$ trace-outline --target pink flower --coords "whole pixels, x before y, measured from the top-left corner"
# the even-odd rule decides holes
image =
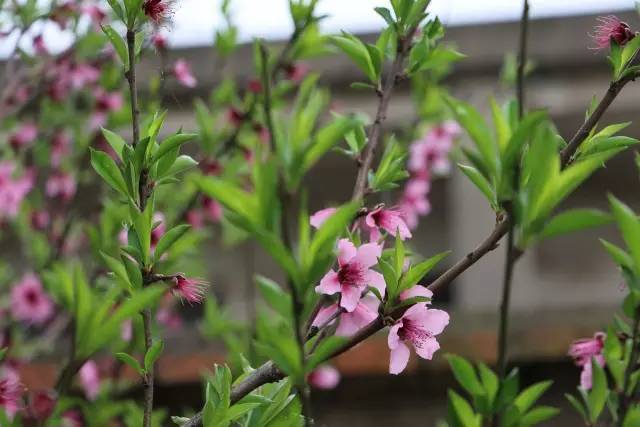
[[[382,247],[374,243],[365,244],[357,248],[347,239],[341,239],[338,244],[338,261],[339,267],[338,272],[331,270],[322,278],[315,290],[319,293],[330,295],[337,293],[341,293],[340,306],[348,312],[353,312],[356,308],[362,293],[369,285],[375,287],[383,294],[385,287],[384,277],[370,267],[376,265],[381,254]]]
[[[414,229],[417,227],[419,220],[419,216],[427,215],[432,208],[427,196],[430,190],[430,184],[428,181],[421,179],[410,179],[406,184],[401,198],[398,204],[398,208],[403,214],[403,216],[407,225],[410,229]]]
[[[460,126],[455,122],[449,121],[441,124],[430,129],[422,140],[413,143],[410,148],[410,157],[408,163],[408,168],[414,176],[418,176],[424,178],[428,178],[432,173],[439,174],[447,174],[450,170],[450,162],[448,156],[455,139],[460,133]]]
[[[435,337],[440,334],[449,323],[449,315],[445,311],[428,308],[426,303],[418,303],[409,308],[397,322],[391,327],[388,337],[388,345],[391,351],[389,370],[391,374],[399,374],[404,370],[409,360],[410,354],[409,343],[413,346],[418,356],[427,360],[431,360],[434,354],[440,347]]]
[[[219,176],[223,170],[222,165],[217,160],[213,159],[207,159],[200,162],[199,165],[201,169],[203,174],[211,176]]]
[[[56,405],[56,395],[51,391],[40,390],[31,393],[29,399],[29,413],[35,420],[41,423],[45,421],[51,416]]]
[[[263,87],[261,81],[257,79],[250,79],[248,83],[247,88],[251,93],[258,94],[262,93],[263,89]]]
[[[190,303],[199,303],[203,301],[206,296],[206,292],[208,285],[206,281],[194,278],[188,278],[178,274],[175,279],[172,290],[173,294]]]
[[[192,72],[190,65],[183,59],[178,59],[174,65],[173,69],[173,73],[177,80],[184,86],[189,88],[193,88],[197,86],[197,81],[195,77]]]
[[[234,126],[237,127],[241,125],[246,118],[246,114],[236,108],[232,107],[227,110],[226,116],[228,121]]]
[[[157,50],[160,51],[166,50],[168,46],[168,41],[166,36],[158,32],[157,32],[152,35],[151,39],[152,43]]]
[[[94,91],[95,103],[95,107],[98,111],[103,112],[111,112],[120,110],[124,106],[124,101],[121,93],[116,91],[117,92],[108,92],[101,88],[99,88]]]
[[[54,312],[54,303],[43,289],[39,278],[33,273],[27,273],[22,277],[21,281],[14,285],[11,291],[11,310],[13,317],[17,320],[36,325],[41,325],[51,318]]]
[[[331,208],[326,208],[318,211],[313,214],[310,218],[310,225],[315,228],[319,229],[325,221],[337,211],[337,208],[329,207]]]
[[[604,367],[605,361],[602,351],[604,347],[604,341],[607,335],[602,332],[597,332],[593,338],[577,340],[572,343],[568,354],[573,358],[576,365],[582,368],[580,379],[581,387],[586,390],[592,389],[592,360],[596,360],[599,366]]]
[[[313,387],[318,389],[325,390],[330,390],[335,388],[339,384],[341,377],[339,371],[334,367],[330,365],[324,365],[318,367],[309,374],[307,378],[308,383]]]
[[[71,147],[72,141],[70,136],[66,132],[62,131],[56,131],[52,137],[50,141],[51,145],[50,150],[50,154],[51,166],[55,168],[59,167],[62,162],[63,158],[67,156],[71,153]]]
[[[378,239],[380,234],[378,229],[383,229],[393,236],[398,232],[402,240],[413,237],[405,221],[403,211],[396,209],[386,209],[383,207],[379,207],[368,213],[365,219],[365,224],[369,227],[371,234],[371,240],[374,241]]]
[[[70,65],[68,72],[65,72],[68,76],[70,86],[77,90],[85,88],[88,85],[96,83],[100,77],[100,70],[92,65],[83,63],[81,64]],[[116,91],[106,103],[117,106],[117,97],[120,96],[120,105],[117,109],[121,108],[122,102],[120,93]],[[103,90],[102,93],[106,93]]]
[[[303,64],[291,64],[287,66],[286,65],[285,70],[286,78],[294,83],[298,84],[302,82],[302,81],[309,71],[309,67]]]
[[[577,366],[583,366],[589,362],[591,358],[600,356],[604,347],[604,341],[606,337],[606,334],[602,332],[595,333],[593,338],[582,339],[574,341],[571,346],[568,355],[573,358]]]
[[[34,50],[37,55],[46,55],[48,54],[48,50],[45,45],[43,36],[40,34],[33,38],[33,46]]]
[[[101,382],[99,371],[96,362],[92,360],[88,360],[82,367],[79,371],[79,376],[81,385],[83,389],[88,400],[93,401],[96,399],[100,390]]]
[[[158,323],[169,329],[178,330],[182,327],[183,323],[182,319],[179,314],[170,308],[166,307],[162,307],[157,311],[156,318]]]
[[[145,15],[157,26],[161,26],[169,23],[173,16],[174,12],[175,0],[145,0],[142,6]]]
[[[38,129],[36,125],[32,122],[28,122],[22,124],[20,128],[14,133],[10,136],[9,141],[10,144],[15,150],[25,147],[29,145],[35,141],[38,135]]]
[[[14,178],[14,173],[16,168],[15,164],[9,161],[0,161],[0,220],[7,218],[13,218],[17,216],[22,201],[31,190],[34,182],[34,177],[32,173],[26,173],[18,178]]]
[[[597,18],[597,19],[600,24],[595,27],[595,33],[591,36],[595,44],[594,49],[607,49],[612,41],[621,46],[624,45],[635,37],[628,24],[622,21],[616,16],[611,15]]]
[[[48,212],[44,210],[38,211],[33,211],[31,215],[31,222],[33,229],[40,231],[45,230],[49,226],[50,222],[50,216]]]
[[[0,408],[3,408],[7,415],[12,419],[21,408],[22,410],[21,399],[23,388],[18,377],[12,372],[5,372],[0,379]]]
[[[94,25],[99,29],[100,26],[103,22],[106,19],[107,15],[104,9],[98,5],[93,4],[89,4],[82,7],[82,13],[89,17]]]
[[[83,427],[84,425],[82,416],[80,412],[76,410],[67,410],[62,416],[62,427]]]
[[[67,202],[71,200],[75,195],[77,186],[75,178],[69,174],[59,171],[50,176],[47,181],[45,187],[45,194],[52,199],[59,198]]]
[[[216,200],[208,197],[205,197],[202,202],[202,205],[205,217],[212,223],[216,223],[220,221],[223,213],[222,209],[222,205]]]
[[[361,329],[373,322],[378,316],[379,301],[374,295],[365,295],[357,304],[355,309],[351,312],[342,312],[339,316],[339,323],[336,331],[336,335],[341,336],[351,336]],[[320,309],[312,324],[315,327],[323,327],[331,318],[335,316],[336,312],[340,309],[336,303]]]
[[[121,331],[120,336],[122,340],[126,342],[130,342],[132,340],[133,336],[133,323],[131,319],[126,319],[121,325]]]
[[[186,212],[185,218],[188,224],[190,224],[193,229],[202,229],[204,226],[204,219],[202,211],[199,209],[192,209]]]

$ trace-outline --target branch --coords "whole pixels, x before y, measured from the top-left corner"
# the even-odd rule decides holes
[[[500,378],[505,378],[507,367],[507,340],[509,320],[509,311],[515,265],[517,260],[515,244],[516,225],[514,221],[510,221],[507,240],[507,248],[505,256],[502,294],[499,315],[497,368]],[[524,0],[520,28],[520,34],[516,90],[519,120],[522,120],[525,110],[525,70],[527,59],[527,43],[529,12],[529,5],[528,0]],[[512,184],[515,193],[517,194],[520,178],[520,163],[515,165],[515,171]],[[509,202],[507,207],[510,217],[514,217],[513,202]],[[492,425],[495,419],[491,419]]]
[[[375,119],[368,133],[368,139],[361,162],[359,162],[358,171],[352,197],[352,200],[360,200],[366,195],[368,175],[369,171],[372,167],[376,149],[382,136],[382,125],[386,119],[387,112],[392,93],[400,76],[403,74],[404,62],[409,52],[411,46],[411,42],[417,30],[417,24],[409,29],[405,35],[398,37],[396,56],[390,70],[380,94],[380,99]]]
[[[496,248],[499,242],[507,233],[511,222],[508,214],[504,214],[498,220],[490,235],[473,250],[446,271],[427,287],[435,293],[450,284],[485,255]],[[604,113],[626,84],[637,77],[636,73],[627,75],[611,84],[608,91],[595,109],[561,153],[561,165],[566,166],[577,149],[596,125]],[[278,381],[287,376],[275,366],[273,362],[269,361],[262,365],[233,387],[231,395],[231,402],[235,403],[262,385]],[[385,327],[384,320],[380,316],[359,331],[346,342],[331,353],[325,360],[329,360],[342,354],[361,342],[370,337]],[[369,142],[377,145],[380,134],[380,128],[388,106],[388,100],[384,92],[392,90],[393,85],[389,86],[385,85],[375,122],[371,129]],[[367,181],[362,181],[361,175],[367,176],[363,173],[365,164],[363,160],[363,165],[359,170],[358,178],[354,192],[354,198],[360,198],[364,196]],[[202,416],[199,412],[182,426],[185,427],[200,427],[202,423]],[[367,146],[366,153],[371,152],[367,170],[371,166],[373,158],[373,150]],[[394,62],[393,71],[401,68]],[[376,135],[376,140],[371,139]]]

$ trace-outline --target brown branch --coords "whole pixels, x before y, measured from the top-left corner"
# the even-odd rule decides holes
[[[516,225],[514,221],[510,221],[507,239],[507,247],[505,255],[502,294],[499,313],[497,360],[497,370],[500,378],[505,378],[507,367],[507,338],[509,326],[509,312],[515,266],[517,260],[515,244]],[[523,118],[525,110],[525,71],[527,59],[527,43],[529,16],[529,5],[528,0],[524,0],[520,28],[519,48],[517,74],[516,91],[519,121]],[[515,166],[512,184],[514,195],[518,192],[520,177],[520,166],[519,161]],[[505,204],[510,217],[514,217],[514,201]],[[492,417],[491,424],[493,425],[496,420]]]
[[[509,216],[505,214],[499,219],[490,235],[473,250],[446,271],[427,287],[435,292],[440,290],[447,286],[489,252],[495,249],[502,237],[507,234],[510,224]],[[561,153],[561,162],[564,168],[569,162],[574,153],[596,125],[604,113],[626,84],[636,78],[637,74],[629,74],[612,84],[598,106],[588,118]],[[262,385],[283,379],[286,375],[273,364],[270,360],[264,364],[250,374],[232,389],[231,402],[235,403]],[[339,356],[384,328],[385,324],[383,318],[379,317],[356,333],[346,342],[331,353],[325,360]],[[202,416],[199,412],[182,426],[185,427],[200,427],[202,423]],[[359,179],[354,196],[359,195],[358,199],[364,196],[366,186],[366,180],[363,185]],[[376,120],[374,127],[379,127],[386,111],[386,106],[384,109],[378,108],[383,113]],[[371,166],[373,154],[368,162]],[[381,105],[384,98],[384,92],[381,98]],[[363,169],[358,172],[360,177]],[[376,131],[378,138],[380,130]]]

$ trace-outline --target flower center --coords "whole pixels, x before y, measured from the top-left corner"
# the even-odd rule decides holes
[[[360,286],[365,280],[365,273],[363,268],[359,264],[355,263],[348,263],[341,267],[338,272],[338,278],[339,282],[343,285],[350,286]]]
[[[400,338],[404,341],[411,341],[416,348],[422,348],[423,342],[428,339],[433,338],[433,334],[425,330],[415,323],[407,319],[403,319],[403,326],[398,330],[398,334]]]
[[[30,289],[25,293],[25,297],[27,301],[30,305],[36,305],[37,302],[39,297],[37,292],[34,290]]]

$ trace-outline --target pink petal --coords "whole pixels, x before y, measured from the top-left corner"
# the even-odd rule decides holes
[[[382,246],[375,243],[368,243],[361,246],[357,249],[357,252],[353,258],[354,262],[356,262],[361,265],[365,268],[368,268],[378,263],[378,259],[381,255],[382,250]]]
[[[385,297],[386,285],[384,278],[384,276],[380,273],[372,270],[368,270],[366,274],[367,274],[367,285],[371,286],[377,289],[380,293],[382,297]]]
[[[429,338],[422,340],[417,346],[414,342],[414,347],[417,354],[422,358],[427,360],[431,360],[435,352],[440,348],[439,344],[435,338]]]
[[[353,243],[347,239],[341,239],[338,243],[338,261],[340,266],[347,264],[348,262],[356,256],[357,251]]]
[[[423,286],[419,285],[416,285],[412,287],[401,292],[400,297],[401,300],[405,300],[416,297],[423,297],[432,298],[433,292]]]
[[[360,287],[348,285],[346,286],[341,286],[341,293],[340,306],[344,308],[348,312],[353,312],[359,302],[362,291]]]
[[[312,326],[319,327],[323,325],[335,314],[338,309],[337,304],[333,304],[326,307],[321,308],[313,321]]]
[[[335,208],[327,208],[320,210],[313,214],[310,218],[310,225],[317,229],[319,229],[325,221],[338,210]]]
[[[371,304],[366,303],[367,298],[365,296],[358,304],[353,312],[344,314],[340,316],[340,323],[335,333],[340,336],[348,336],[352,335],[362,328],[368,325],[378,317],[377,309],[377,305],[372,309]]]
[[[396,348],[401,344],[401,340],[398,334],[399,329],[403,326],[403,324],[401,320],[400,320],[389,329],[388,340],[388,347],[392,350]]]
[[[329,390],[335,388],[340,381],[341,376],[338,370],[332,366],[328,365],[324,365],[317,368],[309,374],[308,379],[309,384],[316,388],[325,390]]]
[[[584,389],[585,390],[590,390],[592,387],[592,364],[593,363],[589,362],[583,366],[580,377],[580,387]]]
[[[335,271],[331,270],[325,274],[325,275],[321,280],[319,285],[315,287],[316,292],[322,294],[331,295],[336,293],[340,291],[341,287],[338,279],[338,275]]]
[[[423,327],[429,332],[433,335],[437,335],[441,333],[448,324],[450,319],[449,314],[443,310],[433,309],[428,309],[425,314],[423,318]]]
[[[401,373],[406,367],[408,363],[410,355],[410,350],[404,343],[400,343],[397,347],[391,350],[390,355],[390,359],[389,370],[390,374],[396,375]]]

